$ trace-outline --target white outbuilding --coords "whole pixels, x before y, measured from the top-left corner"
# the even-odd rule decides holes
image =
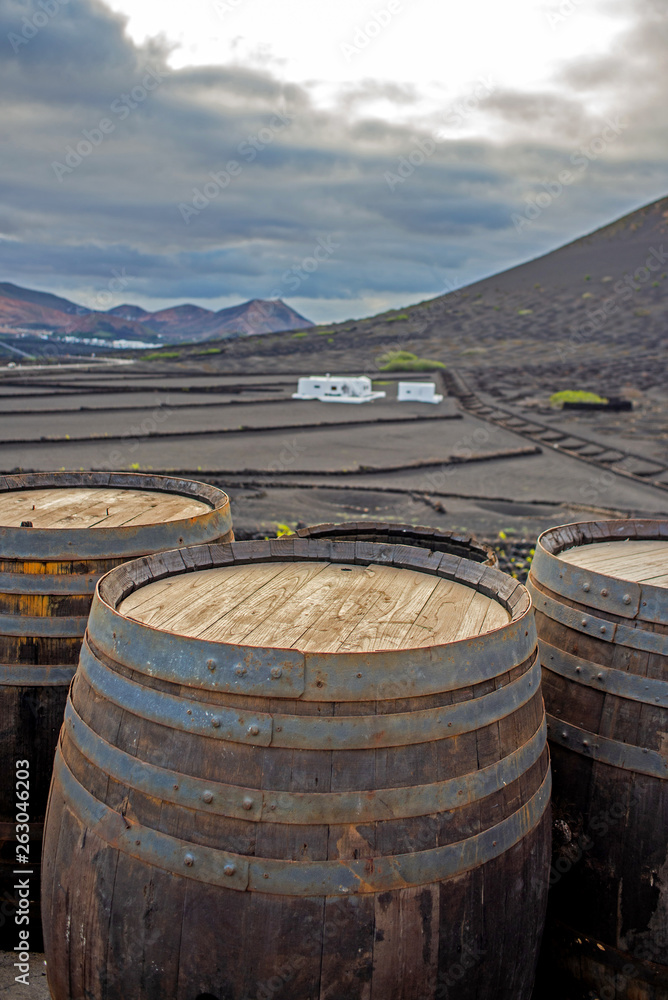
[[[292,398],[301,399],[343,403],[363,403],[385,397],[385,391],[372,391],[372,380],[366,376],[332,376],[328,374],[324,376],[299,377],[297,392],[292,394]]]
[[[431,382],[403,382],[399,381],[398,386],[397,400],[400,402],[419,402],[437,404],[443,400],[443,396],[435,392],[435,385]]]

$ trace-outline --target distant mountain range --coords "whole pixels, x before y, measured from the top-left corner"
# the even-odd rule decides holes
[[[91,310],[53,294],[20,287],[10,283],[0,283],[0,331],[46,333],[58,337],[74,337],[83,339],[122,340],[145,342],[158,338],[164,342],[199,341],[236,335],[264,334],[310,327],[314,324],[280,300],[253,300],[214,312],[192,304],[184,304],[151,313],[135,305],[124,304],[105,311]]]

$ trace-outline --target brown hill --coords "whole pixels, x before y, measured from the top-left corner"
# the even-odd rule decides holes
[[[144,341],[157,335],[168,342],[199,341],[218,336],[261,334],[310,327],[312,323],[280,300],[252,300],[214,312],[193,304],[184,304],[151,313],[137,306],[124,304],[103,312],[93,311],[56,296],[6,283],[0,285],[0,329],[29,329],[79,335],[83,337],[118,333],[120,338],[134,337]]]
[[[83,315],[91,311],[87,308],[79,305],[64,298],[48,293],[20,287],[10,283],[0,283],[0,296],[34,304],[38,306],[57,310],[68,314]]]
[[[149,315],[148,311],[141,307],[129,304],[122,304],[107,310],[108,314],[127,319],[137,320]]]
[[[0,329],[14,329],[18,328],[56,330],[64,329],[73,318],[71,315],[55,309],[45,307],[30,301],[12,298],[2,295],[0,299]]]

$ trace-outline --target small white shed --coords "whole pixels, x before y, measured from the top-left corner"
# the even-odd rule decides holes
[[[403,382],[399,381],[398,386],[397,400],[400,402],[420,402],[436,404],[443,400],[443,396],[435,393],[435,385],[430,382]]]
[[[299,377],[297,392],[292,394],[293,399],[312,399],[343,403],[362,403],[385,397],[385,391],[372,391],[372,380],[366,376],[332,376],[328,374],[324,376]]]

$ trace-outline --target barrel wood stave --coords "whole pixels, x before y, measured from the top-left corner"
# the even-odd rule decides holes
[[[458,557],[498,568],[498,559],[493,549],[481,543],[471,535],[429,527],[382,521],[365,520],[337,523],[325,523],[298,529],[296,535],[300,538],[337,540],[376,544],[384,543],[393,546],[403,544],[413,547],[425,548],[434,552],[446,552]]]
[[[557,878],[551,893],[549,943],[554,958],[572,980],[579,975],[589,988],[601,990],[626,967],[616,997],[664,1000],[668,997],[668,919],[664,876],[668,846],[668,722],[668,649],[665,620],[668,600],[663,588],[663,621],[652,620],[660,587],[625,581],[622,576],[591,572],[579,562],[586,559],[586,545],[614,541],[621,546],[626,538],[668,543],[667,522],[621,521],[585,523],[551,531],[540,538],[530,578],[543,665],[543,682],[555,779],[553,800],[557,819],[567,825],[573,845],[586,844],[576,862],[570,844],[561,845],[552,868]],[[583,548],[576,566],[570,567],[560,553],[574,545]],[[568,616],[558,613],[558,605],[568,610]]]
[[[378,995],[404,1000],[442,991],[460,957],[467,981],[463,997],[504,995],[510,981],[516,998],[528,998],[545,894],[550,831],[548,803],[549,766],[528,599],[499,574],[487,575],[483,585],[500,590],[522,625],[527,654],[513,657],[513,643],[504,644],[493,672],[477,683],[410,697],[384,697],[370,663],[397,670],[397,654],[371,653],[359,659],[371,697],[341,701],[333,674],[309,672],[309,654],[305,654],[304,688],[298,698],[288,686],[259,691],[253,678],[244,679],[254,693],[242,693],[221,677],[223,656],[201,685],[165,680],[160,657],[124,666],[122,637],[115,649],[96,641],[103,617],[133,592],[135,571],[144,579],[164,577],[165,561],[149,559],[116,570],[102,581],[82,663],[71,694],[51,796],[45,848],[44,910],[48,953],[60,946],[64,924],[106,937],[94,947],[109,963],[79,962],[77,933],[49,962],[51,990],[58,999],[67,995],[75,966],[79,989],[94,997],[195,997],[201,994],[236,1000],[285,984],[291,996],[366,997],[371,986]],[[397,721],[418,711],[462,713],[489,697],[507,699],[487,725],[476,728],[475,720],[438,739],[405,737]],[[234,543],[220,553],[229,565],[289,557],[322,558],[320,543]],[[247,741],[241,728],[221,734],[225,709],[243,718],[272,716],[274,741],[262,746]],[[424,786],[449,782],[453,803],[434,813],[432,804],[405,805]],[[500,883],[511,930],[499,928],[481,912],[481,896],[497,899]],[[433,851],[448,850],[453,874],[436,880],[418,872]],[[312,723],[350,728],[347,749],[326,748]],[[184,711],[175,729],[149,707],[161,696],[179,698]],[[187,572],[207,564],[212,546],[180,554]],[[157,960],[157,927],[180,953]],[[66,890],[80,868],[86,869],[86,890],[80,897]],[[377,746],[354,734],[356,719],[377,730]],[[126,697],[125,681],[143,684],[145,701]],[[299,746],[279,745],[301,726],[304,734]],[[222,720],[218,729],[199,725],[215,711]],[[423,663],[424,650],[405,650],[405,660]],[[524,755],[514,771],[502,772],[512,754]],[[488,786],[475,790],[479,768],[487,769]],[[238,869],[229,879],[220,874],[224,858]],[[412,556],[401,546],[395,562],[410,566]],[[123,681],[113,688],[101,679],[101,669]],[[507,837],[506,849],[496,858],[494,837]],[[95,866],[101,866],[100,887],[88,881]],[[478,853],[466,854],[469,838],[479,838]],[[389,816],[381,799],[399,795]],[[466,804],[458,805],[455,783],[465,788]],[[194,858],[191,863],[173,851],[175,843]],[[213,872],[208,881],[197,881],[198,870]],[[454,910],[462,920],[458,933],[451,922]],[[281,821],[271,822],[273,803]],[[206,654],[191,640],[198,657]]]
[[[136,546],[160,546],[161,524],[110,528],[82,527],[18,528],[13,521],[0,527],[0,722],[3,732],[3,767],[10,775],[18,758],[30,760],[31,820],[34,830],[40,829],[46,806],[52,761],[70,683],[73,678],[97,579],[142,550]],[[0,502],[46,490],[61,490],[64,498],[83,490],[110,489],[160,498],[170,495],[192,508],[193,500],[201,506],[201,514],[164,522],[164,547],[169,548],[176,540],[233,539],[227,496],[209,485],[171,478],[133,474],[85,473],[48,473],[19,476],[0,477]],[[11,907],[15,843],[10,820],[15,811],[9,780],[0,799],[0,814],[7,822],[2,824],[0,884],[4,901]],[[39,842],[31,848],[31,862],[39,869]]]

